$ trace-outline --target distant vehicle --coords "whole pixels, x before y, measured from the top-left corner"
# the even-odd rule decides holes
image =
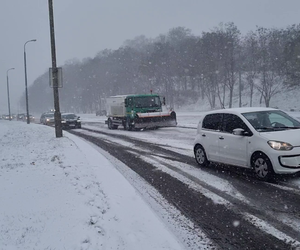
[[[34,122],[35,121],[35,117],[34,116],[29,114],[29,118],[30,122]],[[27,115],[24,115],[23,117],[23,121],[27,121]]]
[[[259,108],[237,108],[217,110],[207,112],[200,121],[198,126],[196,138],[194,142],[194,153],[196,161],[200,166],[206,167],[212,162],[241,167],[251,168],[259,179],[266,180],[270,179],[274,173],[279,174],[292,174],[300,172],[300,122],[296,120],[281,110],[270,108]]]
[[[40,123],[46,125],[54,125],[55,121],[54,116],[54,112],[45,112],[47,113],[43,113],[40,118]]]
[[[2,119],[7,120],[9,120],[10,119],[9,115],[2,115]]]
[[[61,121],[62,129],[68,129],[81,128],[81,122],[80,117],[73,113],[62,113],[61,116]]]
[[[17,118],[16,116],[17,120],[19,120],[23,121],[25,114],[23,113],[17,114]]]
[[[177,126],[176,114],[173,110],[163,111],[164,100],[162,103],[159,95],[155,94],[142,94],[140,95],[123,95],[113,96],[106,98],[107,116],[108,118],[106,122],[109,129],[117,129],[121,124],[125,130],[144,129],[156,129],[162,127],[173,127]]]

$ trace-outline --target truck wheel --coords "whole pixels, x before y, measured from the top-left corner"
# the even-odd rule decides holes
[[[126,119],[125,126],[125,130],[130,131],[132,130],[132,125],[130,123],[130,119]]]
[[[113,126],[112,121],[109,117],[108,122],[108,127],[109,129],[113,129]]]

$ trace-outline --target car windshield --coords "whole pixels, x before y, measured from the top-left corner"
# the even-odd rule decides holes
[[[283,130],[292,129],[300,129],[300,122],[295,119],[284,112],[279,110],[274,110],[270,111],[261,111],[245,113],[242,114],[250,123],[254,128],[255,129],[260,132],[266,132]]]
[[[135,107],[160,107],[160,101],[159,97],[147,96],[149,97],[145,96],[147,97],[135,97],[134,99],[134,103]]]
[[[66,119],[75,119],[77,116],[74,114],[65,114],[61,116],[63,117],[61,118]]]
[[[54,117],[54,114],[47,114],[44,116],[49,118],[51,117]]]

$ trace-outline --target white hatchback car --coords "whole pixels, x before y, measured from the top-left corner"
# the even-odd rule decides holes
[[[208,166],[210,162],[220,163],[228,165],[238,166],[253,169],[256,176],[260,179],[267,180],[275,174],[293,174],[300,171],[300,122],[290,116],[281,110],[271,108],[251,107],[247,108],[237,108],[216,110],[205,113],[198,125],[197,133],[194,145],[194,153],[197,163],[201,166]]]

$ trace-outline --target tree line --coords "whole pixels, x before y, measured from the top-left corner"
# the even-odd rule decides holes
[[[59,90],[61,110],[80,113],[85,112],[94,112],[99,109],[103,109],[103,100],[111,95],[148,93],[152,92],[165,96],[170,106],[174,107],[194,103],[200,98],[207,99],[211,108],[222,107],[233,107],[233,97],[235,92],[239,94],[239,106],[243,106],[242,92],[247,90],[247,102],[252,107],[255,90],[259,92],[262,101],[268,108],[272,97],[284,88],[299,86],[300,72],[300,25],[292,25],[282,29],[257,27],[255,31],[250,31],[244,36],[233,23],[224,23],[208,32],[203,32],[201,36],[194,36],[189,29],[182,27],[171,28],[167,33],[152,39],[141,36],[125,41],[123,45],[116,50],[102,50],[93,58],[87,58],[81,61],[75,59],[67,62],[63,66],[63,88]],[[53,93],[49,85],[49,76],[47,72],[35,80],[29,88],[30,110],[37,112],[43,112],[53,107]]]

